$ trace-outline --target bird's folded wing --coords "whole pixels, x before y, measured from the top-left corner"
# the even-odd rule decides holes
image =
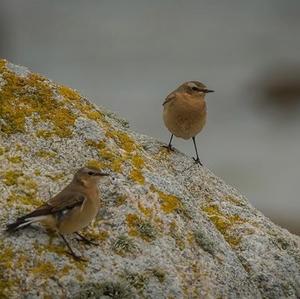
[[[19,218],[17,219],[20,220],[25,219],[31,217],[35,217],[45,215],[54,214],[60,212],[64,210],[70,209],[74,207],[82,204],[86,198],[87,197],[83,194],[78,192],[61,192],[51,199],[45,204],[41,206],[32,212],[26,215]]]
[[[175,99],[177,97],[173,94],[171,94],[167,96],[163,104],[164,105],[169,102]]]
[[[69,192],[64,192],[59,194],[47,202],[48,205],[51,206],[51,213],[55,213],[64,210],[69,209],[82,204],[86,198],[87,197],[83,194],[78,192],[73,192],[67,191]]]

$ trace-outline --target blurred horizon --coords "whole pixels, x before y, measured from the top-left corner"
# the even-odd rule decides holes
[[[151,136],[168,143],[169,133],[165,128],[162,119],[162,102],[168,94],[184,81],[195,80],[201,81],[216,92],[207,96],[208,114],[207,125],[197,139],[200,158],[207,167],[246,196],[251,203],[274,222],[300,235],[300,209],[298,189],[300,169],[299,149],[300,145],[300,52],[299,19],[300,2],[296,0],[237,1],[231,0],[226,2],[208,1],[128,1],[119,3],[107,1],[75,1],[2,0],[0,4],[0,56],[13,63],[25,66],[54,80],[76,89],[95,103],[116,112],[129,121],[132,129]],[[192,142],[175,139],[174,146],[189,155],[194,155]]]

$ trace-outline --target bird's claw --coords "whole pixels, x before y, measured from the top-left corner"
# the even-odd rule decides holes
[[[91,245],[98,246],[99,244],[90,240],[87,239],[75,238],[78,242],[82,242],[88,245]]]
[[[89,261],[85,258],[81,256],[68,252],[67,251],[68,255],[72,256],[73,259],[78,262],[85,262]]]
[[[167,149],[168,150],[173,152],[174,151],[174,147],[173,149],[172,145],[163,145],[162,147]]]
[[[195,163],[201,166],[203,166],[203,165],[200,160],[198,156],[198,158],[194,158],[193,156],[193,161],[194,159]]]

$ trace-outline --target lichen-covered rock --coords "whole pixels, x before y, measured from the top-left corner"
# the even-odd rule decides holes
[[[55,83],[22,67],[0,60],[0,210],[0,298],[216,298],[300,298],[300,259],[299,238],[277,226],[250,205],[247,200],[204,167],[193,165],[192,159],[178,152],[170,153],[157,141],[129,130],[127,122],[104,110],[96,107],[72,89]],[[47,200],[68,183],[76,169],[86,164],[111,172],[110,184],[100,186],[102,207],[96,220],[86,231],[86,235],[97,240],[100,246],[88,247],[71,240],[73,247],[87,258],[88,262],[76,262],[67,253],[60,239],[38,227],[25,229],[9,236],[4,232],[5,224]]]

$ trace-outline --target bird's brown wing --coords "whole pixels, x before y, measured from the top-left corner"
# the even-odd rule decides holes
[[[69,209],[82,204],[86,198],[86,196],[82,193],[71,191],[65,191],[60,193],[48,201],[47,203],[51,208],[51,213],[55,213],[66,209]]]
[[[60,212],[71,208],[75,206],[80,205],[83,203],[86,198],[84,194],[77,192],[65,191],[58,194],[47,202],[47,203],[39,207],[35,210],[30,213],[18,218],[18,220],[22,220],[31,217],[35,217],[39,216],[52,214]]]
[[[176,98],[175,94],[171,93],[171,94],[167,96],[163,104],[164,105],[169,102],[175,99]]]

